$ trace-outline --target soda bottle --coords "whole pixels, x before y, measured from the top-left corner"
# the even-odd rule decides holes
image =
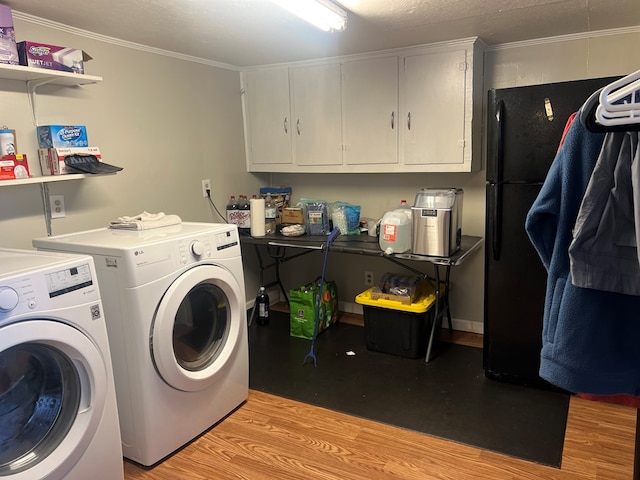
[[[238,227],[241,232],[246,233],[250,233],[251,219],[250,205],[246,195],[240,195],[238,205]]]
[[[232,224],[238,225],[238,212],[239,206],[234,195],[231,195],[226,208],[227,223]]]
[[[265,290],[265,286],[260,286],[259,293],[256,299],[256,307],[258,311],[257,320],[258,325],[267,325],[269,322],[269,297]]]

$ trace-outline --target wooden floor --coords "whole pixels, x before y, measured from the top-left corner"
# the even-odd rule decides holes
[[[561,469],[544,466],[453,442],[343,414],[251,390],[248,401],[219,424],[151,469],[127,460],[124,461],[125,480],[156,480],[294,480],[479,480],[628,480],[632,479],[636,412],[632,407],[588,401],[575,396],[571,398]],[[471,335],[471,343],[478,341]]]

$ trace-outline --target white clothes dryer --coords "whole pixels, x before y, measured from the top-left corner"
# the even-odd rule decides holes
[[[36,248],[88,254],[94,257],[103,299],[112,353],[124,456],[146,466],[156,463],[211,427],[245,402],[248,396],[249,373],[245,289],[238,230],[235,225],[184,222],[178,225],[139,231],[130,231],[106,228],[32,240]]]
[[[90,256],[0,248],[0,478],[14,480],[49,480],[124,479],[123,462],[113,375],[104,314],[93,260]]]

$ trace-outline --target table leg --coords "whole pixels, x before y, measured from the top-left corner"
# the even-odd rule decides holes
[[[435,287],[434,285],[435,301],[433,319],[430,332],[425,360],[426,363],[430,363],[433,345],[438,327],[442,322],[442,318],[446,313],[450,333],[453,333],[452,322],[449,306],[448,294],[449,295],[450,266],[446,266],[444,288],[442,291],[442,285],[440,281],[440,273],[439,266],[434,264],[435,276]]]

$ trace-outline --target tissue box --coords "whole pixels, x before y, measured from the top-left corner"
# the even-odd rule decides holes
[[[11,8],[5,5],[0,5],[0,63],[17,65],[19,63],[19,59],[16,42],[15,41],[15,34]]]
[[[27,156],[23,154],[17,154],[15,155],[9,155],[5,156],[0,159],[0,180],[26,179],[30,177]]]
[[[84,74],[84,62],[92,59],[84,51],[77,49],[35,42],[25,41],[17,43],[18,56],[20,65],[31,67],[62,71],[81,74]]]
[[[80,148],[89,146],[87,135],[86,126],[45,125],[47,126],[37,126],[37,134],[39,147],[43,149],[50,148]]]
[[[64,160],[67,155],[78,154],[95,155],[98,160],[101,160],[101,154],[98,147],[85,147],[83,148],[54,148],[42,149],[44,148],[38,149],[40,166],[42,171],[42,175],[45,176],[58,175],[72,173],[77,173],[77,171],[70,171],[65,164]]]

